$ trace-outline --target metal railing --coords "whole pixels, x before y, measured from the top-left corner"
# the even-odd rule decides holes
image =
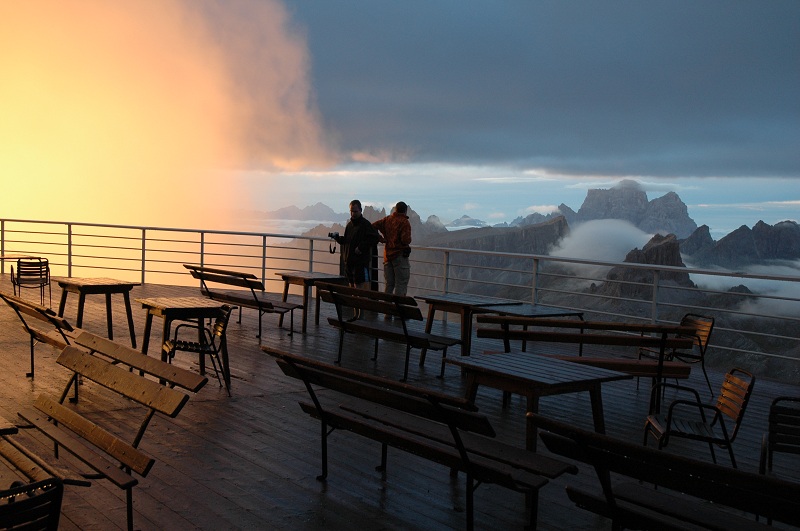
[[[750,273],[620,262],[609,262],[551,256],[415,246],[412,255],[412,277],[408,293],[414,295],[436,292],[472,293],[584,311],[590,319],[654,322],[678,322],[685,312],[715,316],[716,323],[708,356],[709,365],[742,366],[757,373],[796,383],[800,376],[800,276]],[[189,263],[248,271],[259,276],[268,291],[280,292],[284,286],[277,272],[290,270],[339,273],[339,256],[329,253],[327,238],[280,234],[9,219],[0,219],[0,254],[28,254],[48,257],[54,276],[108,276],[146,283],[192,286],[196,283],[181,265]]]

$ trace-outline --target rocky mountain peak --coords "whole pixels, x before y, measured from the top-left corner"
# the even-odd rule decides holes
[[[688,214],[688,209],[676,193],[670,192],[659,198],[649,201],[646,193],[638,182],[631,180],[623,180],[611,189],[590,189],[574,220],[577,223],[600,219],[619,219],[626,220],[647,233],[674,234],[680,238],[686,238],[698,227]]]
[[[681,250],[695,266],[718,266],[730,269],[738,269],[748,265],[778,260],[800,260],[800,227],[794,221],[785,221],[772,225],[759,221],[752,229],[744,225],[715,242],[709,236],[697,233],[700,229],[681,244]]]

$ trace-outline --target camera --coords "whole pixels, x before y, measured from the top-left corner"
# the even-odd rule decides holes
[[[338,239],[339,237],[339,232],[330,232],[329,234],[328,232],[328,237],[334,239]]]

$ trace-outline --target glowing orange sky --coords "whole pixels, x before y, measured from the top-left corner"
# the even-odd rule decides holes
[[[206,223],[218,205],[248,208],[249,197],[224,177],[226,169],[255,165],[264,168],[291,169],[327,163],[331,159],[322,141],[314,109],[309,109],[308,65],[303,41],[285,30],[286,15],[282,7],[270,1],[237,2],[247,13],[215,6],[176,0],[146,0],[133,2],[53,1],[3,2],[0,6],[0,116],[0,170],[4,184],[0,215],[4,217],[217,228],[221,223]],[[221,26],[229,33],[210,32],[203,16],[228,17]]]

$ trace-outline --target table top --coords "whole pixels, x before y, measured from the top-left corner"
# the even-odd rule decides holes
[[[218,301],[203,297],[156,297],[154,298],[145,298],[135,299],[135,301],[141,303],[143,307],[161,310],[167,310],[184,309],[188,310],[195,309],[199,310],[206,309],[219,309],[223,304]]]
[[[0,254],[0,260],[12,260],[19,259],[34,258],[38,258],[38,256],[28,254],[12,253],[5,254]]]
[[[582,317],[584,312],[536,304],[524,303],[516,303],[514,304],[495,304],[483,307],[481,308],[487,313],[492,313],[522,317],[554,317],[577,316]]]
[[[61,286],[84,287],[129,287],[140,286],[141,282],[132,282],[102,277],[91,278],[75,277],[54,277],[56,276],[50,278]]]
[[[631,378],[631,375],[611,370],[546,357],[531,353],[521,352],[489,354],[457,358],[447,358],[446,362],[463,367],[468,371],[506,378],[515,381],[529,384],[546,385],[572,384],[580,382],[589,383],[597,383]]]
[[[415,297],[429,304],[433,303],[450,304],[467,307],[482,308],[502,305],[507,306],[514,305],[523,303],[507,299],[499,299],[481,295],[454,293],[448,293],[444,294],[420,295]]]
[[[276,272],[275,274],[280,276],[285,280],[298,280],[309,281],[312,283],[315,281],[333,281],[346,279],[344,276],[319,272],[288,271],[285,272]]]

